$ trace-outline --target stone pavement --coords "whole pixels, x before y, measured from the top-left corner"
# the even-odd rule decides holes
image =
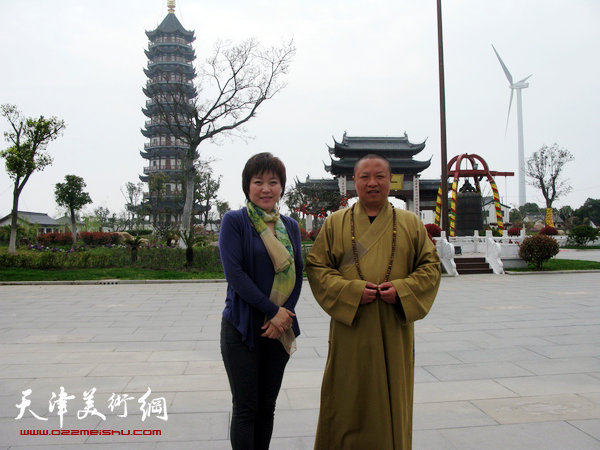
[[[568,259],[583,260],[600,262],[600,250],[587,250],[567,249],[561,248],[558,255],[556,255],[556,258],[561,259]]]
[[[0,448],[61,449],[93,448],[128,449],[227,449],[231,400],[218,342],[225,283],[179,283],[163,284],[0,286]],[[475,275],[444,279],[435,306],[427,318],[416,325],[416,374],[414,423],[414,449],[599,449],[600,443],[600,277],[597,272],[516,276]],[[296,353],[288,365],[278,403],[272,449],[312,449],[319,404],[319,391],[327,350],[328,318],[314,301],[306,282],[297,311],[303,333]],[[161,430],[162,436],[20,436],[20,429],[44,430],[60,429],[59,404],[48,410],[53,393],[59,394],[61,386],[73,399],[68,400],[62,430]],[[109,410],[110,394],[129,394],[126,418],[123,403]],[[93,404],[85,414],[83,393],[96,387]],[[22,391],[32,390],[21,420],[15,420],[20,411]],[[154,400],[157,407],[143,420],[141,404]],[[168,421],[159,419],[163,399],[167,406]],[[93,414],[94,407],[105,419]],[[38,420],[34,413],[49,420]]]

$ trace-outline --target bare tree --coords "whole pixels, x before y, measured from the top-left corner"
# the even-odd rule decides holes
[[[42,170],[52,163],[52,158],[44,152],[48,143],[59,137],[65,127],[65,122],[53,116],[48,119],[43,116],[36,118],[24,118],[15,105],[5,104],[0,107],[0,115],[6,118],[10,125],[11,130],[4,133],[5,139],[13,145],[0,153],[0,157],[5,158],[6,168],[9,176],[13,181],[13,203],[11,215],[11,226],[8,253],[16,253],[16,241],[18,221],[18,204],[20,195],[22,191],[33,172]]]
[[[546,204],[546,226],[554,226],[552,206],[553,202],[572,190],[566,179],[561,179],[564,167],[564,165],[574,159],[573,155],[566,149],[560,147],[555,143],[551,146],[544,145],[527,160],[526,175],[531,178],[529,184],[540,189],[545,200]]]
[[[184,88],[175,84],[163,83],[164,87],[157,89],[153,98],[158,108],[160,120],[176,138],[184,142],[187,148],[182,157],[183,180],[185,196],[182,217],[182,230],[186,231],[191,229],[196,173],[196,162],[199,157],[199,145],[206,140],[213,140],[218,136],[233,135],[236,129],[240,136],[244,133],[244,124],[254,117],[261,104],[275,95],[286,85],[282,77],[288,72],[290,64],[295,52],[293,42],[284,43],[279,47],[264,48],[253,38],[236,45],[217,43],[213,54],[200,69],[199,80],[197,87],[198,97],[190,99]]]

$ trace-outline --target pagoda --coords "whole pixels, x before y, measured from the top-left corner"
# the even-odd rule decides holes
[[[418,143],[410,142],[406,133],[399,137],[353,137],[344,133],[342,141],[338,142],[334,139],[334,147],[328,146],[331,161],[329,165],[325,165],[325,169],[337,178],[340,193],[356,195],[354,184],[352,180],[355,163],[362,157],[368,154],[375,154],[386,158],[390,163],[392,174],[392,181],[390,195],[406,202],[408,209],[418,214],[421,209],[435,209],[435,204],[439,180],[420,180],[420,173],[429,167],[431,163],[431,159],[424,161],[412,159],[425,148],[425,141]]]
[[[148,79],[143,91],[148,98],[143,113],[148,118],[141,132],[149,140],[144,145],[144,150],[140,152],[142,157],[148,161],[148,165],[143,169],[144,175],[140,176],[140,180],[148,183],[148,192],[144,193],[144,201],[150,211],[150,222],[155,225],[159,224],[180,223],[183,206],[183,157],[188,147],[182,139],[177,137],[167,125],[164,118],[169,107],[181,110],[181,103],[192,104],[197,94],[193,82],[196,76],[192,63],[195,59],[195,53],[191,43],[195,40],[194,32],[185,29],[175,15],[175,0],[168,0],[168,14],[156,29],[145,33],[149,40],[148,48],[145,52],[148,59],[148,64],[144,71]],[[159,192],[150,190],[150,177],[156,174],[163,174],[164,188]]]

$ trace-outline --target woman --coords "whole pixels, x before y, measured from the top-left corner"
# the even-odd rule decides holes
[[[225,309],[223,313],[221,333],[221,352],[232,392],[233,406],[230,436],[233,449],[268,449],[272,433],[276,399],[281,385],[284,369],[291,354],[295,349],[295,338],[300,332],[294,310],[301,288],[303,268],[299,225],[293,219],[279,214],[277,204],[285,190],[286,174],[284,164],[270,153],[261,153],[250,157],[242,173],[242,185],[247,207],[226,213],[222,220],[219,243],[222,262],[228,284]]]

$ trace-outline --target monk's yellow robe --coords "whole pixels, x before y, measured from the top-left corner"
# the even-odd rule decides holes
[[[424,318],[430,310],[439,286],[441,273],[439,258],[423,224],[414,213],[396,209],[397,239],[390,279],[398,294],[401,304],[391,305],[378,298],[371,304],[359,305],[367,281],[380,285],[384,280],[392,249],[392,205],[384,206],[372,224],[359,202],[354,208],[356,236],[360,267],[366,281],[360,280],[354,261],[351,239],[351,216],[349,208],[335,212],[326,220],[307,259],[306,269],[313,294],[321,306],[330,316],[329,351],[322,384],[320,409],[315,446],[317,450],[352,449],[361,450],[390,449],[410,449],[412,444],[412,418],[414,375],[414,321]]]

